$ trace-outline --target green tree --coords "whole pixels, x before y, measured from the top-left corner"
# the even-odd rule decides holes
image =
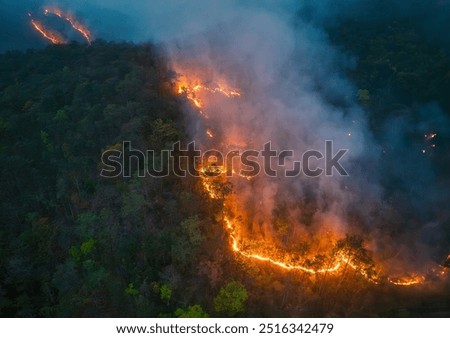
[[[229,316],[233,316],[244,311],[244,305],[248,297],[247,291],[244,286],[240,283],[236,281],[231,281],[221,288],[218,294],[214,300],[214,309],[218,312],[223,313]]]
[[[165,302],[167,304],[169,303],[172,297],[172,289],[167,284],[163,284],[160,288],[160,296],[161,300]]]
[[[359,102],[364,105],[368,105],[370,102],[370,94],[369,90],[365,89],[359,89],[357,94]]]
[[[192,216],[187,219],[181,223],[181,230],[183,231],[183,235],[187,238],[190,244],[194,247],[198,247],[203,240],[204,239],[199,227],[200,223],[198,216]]]
[[[183,138],[180,132],[175,129],[173,121],[168,120],[156,119],[150,125],[151,134],[147,137],[148,141],[152,147],[156,150],[166,149],[170,149],[172,143],[179,141]]]
[[[191,216],[181,223],[180,228],[171,249],[172,257],[173,261],[181,268],[186,268],[190,267],[192,261],[188,258],[194,256],[197,252],[200,246],[204,239],[203,235],[200,228],[200,221],[198,216]]]
[[[133,283],[129,283],[128,287],[125,289],[125,293],[128,295],[135,296],[139,294],[139,292],[135,287]]]
[[[180,318],[208,318],[209,316],[203,309],[200,305],[196,304],[197,305],[190,306],[186,309],[179,308],[175,311],[175,315]]]

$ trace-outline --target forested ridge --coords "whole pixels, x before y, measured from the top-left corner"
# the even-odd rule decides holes
[[[119,149],[124,140],[130,140],[136,148],[159,150],[170,149],[173,142],[188,140],[182,109],[183,99],[176,95],[174,88],[175,74],[168,69],[165,58],[154,45],[110,43],[99,40],[88,46],[75,43],[22,52],[8,52],[0,55],[0,161],[1,165],[0,270],[0,315],[11,317],[110,317],[295,316],[353,315],[364,316],[418,316],[448,313],[450,296],[445,295],[435,302],[436,295],[425,295],[421,303],[412,303],[408,291],[392,297],[391,290],[384,290],[382,295],[364,281],[341,281],[339,293],[334,292],[333,282],[324,279],[315,285],[308,277],[277,273],[276,269],[248,264],[233,256],[222,228],[220,201],[209,200],[195,178],[137,178],[101,178],[101,153],[108,149]],[[351,21],[335,31],[330,40],[357,58],[356,66],[348,74],[360,88],[354,95],[368,112],[372,130],[383,141],[382,127],[393,115],[402,114],[417,120],[420,105],[434,102],[449,114],[450,60],[445,50],[437,53],[404,24],[397,23],[380,31],[379,27],[359,33]],[[448,180],[449,146],[445,137],[434,151],[442,180]],[[447,223],[441,242],[450,243],[450,227]]]
[[[74,44],[63,46],[50,46],[41,51],[10,52],[0,56],[1,158],[1,198],[0,311],[3,316],[144,316],[172,315],[190,306],[195,299],[204,297],[205,285],[191,279],[194,265],[198,263],[197,251],[203,238],[204,218],[209,219],[200,206],[202,198],[194,194],[194,183],[171,177],[164,179],[107,179],[99,176],[102,151],[120,146],[124,140],[132,141],[137,148],[160,150],[185,137],[178,103],[172,92],[173,75],[166,68],[164,61],[150,45],[111,44],[99,41],[90,47]]]

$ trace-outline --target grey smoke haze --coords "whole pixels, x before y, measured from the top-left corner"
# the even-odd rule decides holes
[[[325,29],[347,19],[371,22],[376,21],[388,23],[395,19],[411,20],[433,42],[446,43],[445,34],[435,34],[447,26],[449,2],[437,1],[322,0],[288,1],[216,1],[142,1],[100,1],[14,1],[0,0],[2,27],[0,50],[33,47],[44,45],[30,30],[26,18],[27,11],[38,12],[43,5],[56,4],[72,10],[89,25],[96,37],[108,40],[141,42],[151,40],[165,43],[174,68],[182,73],[185,68],[212,82],[223,81],[242,90],[242,98],[234,102],[218,97],[209,99],[214,112],[208,122],[223,143],[231,146],[257,148],[270,139],[276,149],[288,148],[300,153],[309,149],[323,150],[325,140],[335,140],[335,147],[349,149],[344,165],[350,168],[350,178],[324,177],[316,180],[300,179],[292,180],[278,179],[256,180],[251,186],[237,182],[241,202],[249,212],[249,227],[268,237],[273,230],[271,223],[274,212],[281,208],[289,209],[287,218],[298,225],[297,233],[312,232],[329,227],[342,235],[350,229],[373,234],[371,246],[379,251],[392,250],[397,255],[393,239],[402,241],[402,255],[409,260],[413,251],[426,259],[433,253],[430,248],[438,245],[443,223],[448,222],[448,215],[442,212],[448,200],[447,183],[438,180],[430,159],[420,153],[422,139],[412,142],[411,137],[433,131],[446,133],[449,122],[439,108],[431,105],[421,108],[421,121],[412,121],[401,115],[385,125],[385,139],[376,142],[367,125],[366,113],[355,101],[357,89],[345,76],[345,70],[353,67],[354,61],[339,53],[330,43]],[[317,208],[308,229],[296,220],[302,218],[302,203],[312,200]],[[193,115],[190,135],[207,143],[204,136],[205,123]],[[358,222],[349,220],[349,213],[357,215]],[[395,208],[399,219],[389,218]],[[383,230],[375,230],[382,222],[387,222]],[[419,243],[408,249],[410,242]]]
[[[365,152],[373,147],[370,134],[367,130],[363,113],[351,100],[345,100],[346,109],[336,108],[327,102],[325,93],[349,98],[356,89],[335,69],[341,58],[329,45],[323,32],[314,27],[304,24],[295,29],[293,23],[295,10],[275,13],[264,8],[250,11],[237,7],[234,11],[235,20],[227,24],[223,23],[219,29],[205,33],[201,40],[197,36],[179,43],[170,49],[175,69],[181,73],[186,70],[214,83],[226,83],[242,89],[242,98],[234,101],[224,98],[214,98],[207,104],[214,107],[213,113],[206,122],[222,140],[224,144],[242,148],[261,149],[262,145],[270,139],[275,149],[292,149],[298,154],[310,149],[323,150],[325,139],[334,140],[336,148],[351,149],[345,162],[347,165],[351,160],[365,156]],[[354,203],[354,192],[345,191],[341,177],[336,176],[312,180],[303,178],[289,179],[256,179],[253,184],[236,182],[240,201],[250,213],[251,227],[270,235],[274,210],[287,205],[292,223],[302,212],[301,201],[311,193],[318,206],[314,223],[319,228],[329,227],[341,234],[349,229],[344,214],[348,204]],[[193,137],[204,139],[204,125],[198,125],[193,130]],[[379,195],[376,186],[366,195]]]
[[[294,233],[301,236],[310,233],[325,233],[328,228],[342,236],[348,232],[359,232],[369,236],[377,257],[395,257],[391,262],[408,261],[408,265],[422,265],[436,253],[430,248],[436,248],[442,238],[442,226],[449,217],[443,210],[448,200],[448,194],[436,176],[431,161],[421,152],[424,134],[432,131],[445,133],[449,124],[438,107],[433,106],[423,107],[418,121],[411,121],[401,116],[386,123],[384,139],[376,142],[367,125],[366,113],[355,101],[357,88],[345,78],[344,72],[353,64],[331,46],[326,34],[317,21],[302,20],[296,16],[301,7],[280,8],[275,12],[269,7],[247,8],[238,5],[229,9],[224,17],[233,18],[196,34],[176,39],[169,48],[173,68],[183,75],[198,76],[209,83],[224,83],[242,90],[243,96],[235,101],[219,97],[208,98],[208,107],[212,107],[210,117],[205,123],[193,112],[191,137],[205,140],[205,148],[209,146],[205,133],[206,126],[211,127],[224,146],[257,149],[270,140],[276,149],[292,149],[298,154],[310,149],[323,150],[324,140],[334,140],[336,148],[350,149],[344,163],[352,175],[347,178],[337,176],[315,179],[299,178],[255,179],[252,183],[235,181],[239,202],[248,213],[246,220],[253,238],[272,239],[273,223],[276,214],[284,213],[290,224],[296,224]],[[302,223],[305,201],[311,202],[315,211],[309,224]]]
[[[305,11],[305,4],[299,3],[273,11],[271,7],[250,8],[237,4],[221,14],[230,20],[221,20],[214,28],[206,29],[197,34],[176,39],[169,49],[174,68],[182,74],[186,72],[215,83],[226,82],[243,90],[243,96],[235,103],[223,98],[211,98],[209,104],[213,112],[206,123],[227,145],[255,148],[270,140],[277,149],[291,149],[299,153],[309,149],[322,149],[325,139],[333,139],[337,148],[350,149],[345,162],[351,173],[350,177],[322,177],[316,180],[304,179],[257,179],[250,185],[246,182],[235,182],[239,202],[249,214],[246,221],[253,236],[260,234],[261,239],[272,238],[274,216],[286,210],[290,224],[297,224],[295,233],[301,235],[308,233],[325,233],[328,228],[341,235],[350,231],[368,234],[377,258],[387,259],[385,264],[396,267],[401,260],[404,266],[426,266],[430,259],[441,256],[447,251],[443,226],[449,218],[446,206],[449,200],[448,181],[439,177],[429,155],[434,150],[424,140],[424,135],[433,132],[446,136],[450,124],[446,115],[438,106],[432,103],[386,122],[382,139],[376,141],[368,128],[366,113],[355,101],[357,88],[345,78],[345,70],[353,66],[352,61],[334,49],[322,27],[342,19],[356,18],[375,3],[355,1],[353,11],[333,10],[333,6],[320,8],[306,19],[299,18],[296,13]],[[403,4],[392,6],[392,12],[380,15],[379,20],[388,22],[397,15],[415,17],[423,7],[419,6],[417,10],[402,12]],[[312,201],[315,208],[311,224],[302,224],[304,209],[303,201]],[[197,139],[204,139],[205,125],[194,117],[191,136]],[[414,120],[409,115],[419,115]]]

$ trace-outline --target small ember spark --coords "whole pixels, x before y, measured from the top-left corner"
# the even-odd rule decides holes
[[[437,135],[437,133],[428,133],[430,134],[425,134],[425,139],[428,140],[434,139]]]

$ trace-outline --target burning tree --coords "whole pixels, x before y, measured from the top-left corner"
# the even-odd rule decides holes
[[[363,247],[364,240],[361,236],[355,235],[348,235],[343,239],[338,241],[333,249],[332,256],[337,258],[344,263],[343,272],[343,279],[345,276],[345,272],[349,266],[369,280],[376,282],[377,276],[375,269],[375,264],[370,255],[369,251]]]

